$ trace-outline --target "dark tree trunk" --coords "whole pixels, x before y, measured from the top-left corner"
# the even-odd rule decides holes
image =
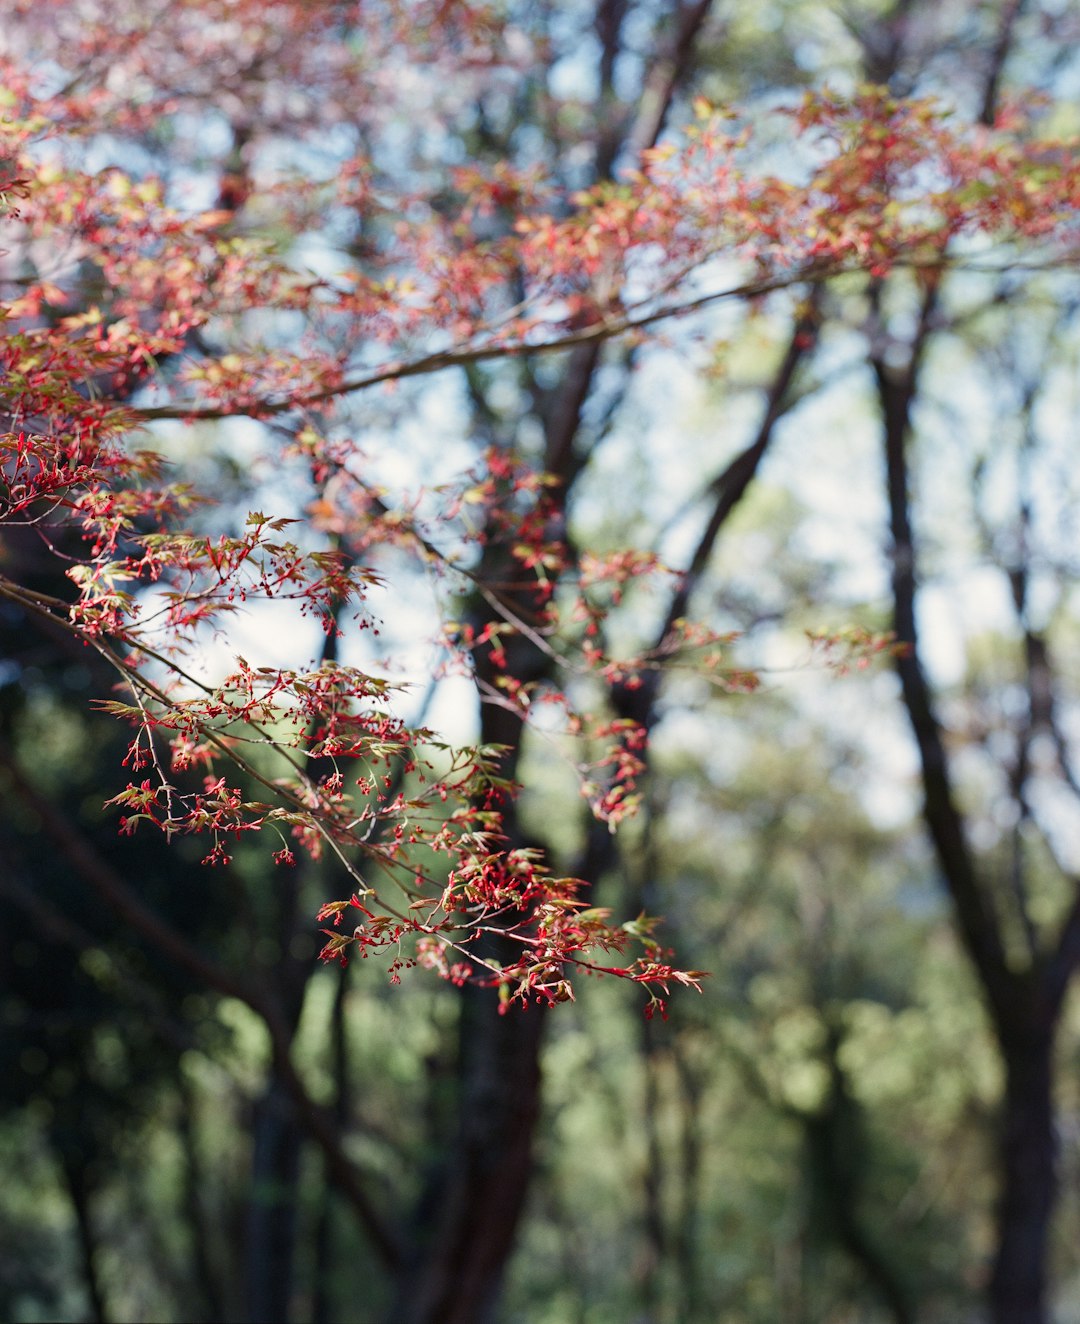
[[[94,1231],[90,1208],[90,1187],[84,1166],[80,1159],[61,1153],[60,1162],[75,1218],[83,1276],[94,1324],[107,1324],[108,1316],[104,1293],[97,1267],[98,1242]]]
[[[324,1158],[325,1178],[315,1236],[315,1281],[313,1291],[312,1324],[334,1324],[334,1285],[336,1262],[335,1227],[339,1213],[328,1159]],[[333,1107],[333,1117],[341,1136],[346,1134],[352,1109],[349,1073],[348,1037],[346,1030],[346,998],[349,980],[349,968],[340,965],[337,972],[331,1023],[331,1050],[335,1083]]]
[[[194,1096],[182,1073],[178,1073],[177,1087],[180,1103],[177,1131],[184,1157],[184,1165],[182,1193],[184,1214],[190,1241],[191,1265],[191,1281],[203,1304],[203,1318],[208,1321],[222,1321],[226,1316],[224,1297],[211,1248],[211,1236],[203,1200],[205,1173],[199,1152],[194,1122]]]
[[[885,423],[886,465],[893,549],[894,620],[897,638],[908,650],[897,662],[905,704],[920,753],[924,791],[924,816],[955,911],[957,929],[980,980],[1006,1073],[1000,1156],[1001,1187],[997,1218],[997,1249],[988,1295],[992,1324],[1046,1324],[1046,1279],[1050,1226],[1056,1200],[1056,1147],[1053,1108],[1053,1043],[1064,994],[1080,959],[1080,898],[1075,900],[1056,940],[1042,958],[1032,954],[1027,971],[1017,971],[1009,961],[991,886],[969,845],[964,817],[953,790],[949,754],[929,683],[920,661],[916,614],[917,552],[909,506],[907,446],[911,433],[911,407],[935,301],[933,290],[928,293],[908,369],[892,373],[882,358],[874,361]]]
[[[1046,1265],[1050,1224],[1057,1194],[1056,1165],[1057,1150],[1052,1101],[1053,1035],[1047,1030],[1035,1029],[1028,1035],[1002,1044],[1006,1073],[1001,1142],[1002,1186],[998,1213],[999,1244],[989,1287],[992,1324],[1047,1324]]]
[[[493,1319],[531,1177],[533,1141],[540,1110],[540,1048],[546,1016],[542,1007],[513,1005],[504,1015],[493,989],[467,986],[460,991],[454,1119],[440,1166],[431,1174],[414,1223],[413,1239],[400,1278],[392,1324],[484,1324]],[[517,714],[498,705],[484,704],[481,710],[481,740],[505,748],[502,773],[513,778],[521,748],[521,721]],[[552,662],[529,641],[515,638],[507,647],[507,671],[520,679],[535,679],[547,673]],[[492,934],[482,955],[499,963],[512,963],[521,953],[509,940]],[[482,687],[493,687],[501,672],[487,647],[475,653],[476,674]],[[499,547],[491,546],[486,554],[483,579],[497,584],[507,577]],[[512,803],[504,812],[505,848],[524,846]],[[489,607],[481,603],[476,625],[487,624]],[[524,616],[531,607],[527,597],[514,606]]]
[[[299,1170],[304,1134],[280,1059],[275,1054],[266,1088],[254,1106],[252,1121],[252,1169],[245,1230],[245,1295],[248,1324],[289,1324],[294,1283]],[[271,987],[287,1044],[282,1046],[288,1051],[299,1023],[306,988],[312,972],[311,961],[297,956],[292,942],[305,929],[296,878],[283,885],[276,901],[275,927],[280,956],[266,972],[265,983]]]
[[[414,1234],[400,1279],[392,1324],[489,1324],[493,1319],[531,1177],[533,1141],[540,1110],[540,1054],[546,1013],[536,1005],[502,1014],[491,989],[465,988],[461,994],[454,1126],[448,1137],[448,1154],[427,1184],[414,1220]],[[621,144],[634,153],[655,144],[676,93],[692,65],[695,47],[713,0],[695,0],[678,8],[676,21],[664,32],[647,75],[641,103],[625,122],[600,131],[593,164],[596,179],[609,178]],[[579,346],[568,355],[559,382],[546,389],[532,379],[535,415],[544,429],[544,469],[560,481],[552,492],[551,523],[565,527],[568,496],[589,452],[581,433],[584,412],[603,355],[598,343]],[[523,733],[519,716],[491,701],[504,674],[527,684],[553,675],[554,659],[521,636],[508,640],[506,668],[494,665],[489,646],[478,647],[473,658],[482,699],[481,742],[504,747],[503,775],[514,778]],[[541,600],[531,593],[496,521],[476,579],[486,589],[473,604],[472,622],[478,637],[486,624],[501,624],[507,607],[516,619],[533,622]],[[620,0],[599,0],[594,14],[602,51],[598,70],[605,109],[612,109],[614,68],[621,50],[621,28],[628,9]],[[524,840],[511,804],[504,814],[505,847],[541,844]],[[474,378],[469,385],[480,416],[493,426],[499,415],[484,398],[482,381]],[[509,964],[520,955],[520,949],[494,935],[487,955]],[[496,425],[491,441],[504,447],[518,444],[514,425],[502,436]],[[578,871],[588,883],[596,882],[599,870]]]
[[[461,994],[458,1124],[445,1165],[429,1196],[430,1204],[403,1274],[397,1302],[391,1317],[395,1324],[485,1324],[494,1319],[504,1273],[525,1202],[531,1172],[533,1140],[540,1107],[539,1051],[546,1014],[540,1007],[516,1008],[501,1017],[492,990],[465,988]]]
[[[858,1103],[850,1094],[839,1060],[840,1037],[830,1030],[827,1062],[830,1080],[830,1090],[820,1111],[800,1115],[818,1200],[826,1212],[836,1240],[860,1269],[897,1324],[914,1324],[915,1312],[909,1289],[891,1253],[870,1233],[860,1212],[861,1195],[867,1168],[863,1117]]]
[[[252,1126],[253,1148],[252,1169],[245,1238],[245,1295],[247,1324],[286,1324],[291,1315],[296,1219],[296,1202],[301,1136],[288,1095],[274,1078],[256,1104]]]

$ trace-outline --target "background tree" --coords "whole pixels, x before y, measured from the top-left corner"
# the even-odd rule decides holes
[[[528,1257],[509,1295],[526,1317],[544,1295],[564,1309],[646,1310],[660,1317],[830,1318],[856,1298],[896,1319],[953,1311],[973,1288],[955,1261],[924,1272],[918,1220],[890,1207],[903,1180],[927,1182],[911,1133],[949,1153],[965,1109],[931,1121],[911,1101],[904,1145],[876,1114],[862,1068],[875,1023],[910,1011],[940,1052],[940,1000],[890,977],[891,953],[866,958],[840,920],[858,873],[880,858],[888,913],[916,948],[929,920],[907,915],[884,841],[853,805],[849,824],[822,793],[833,837],[785,831],[781,769],[714,827],[692,820],[706,862],[760,814],[746,849],[777,880],[765,899],[718,907],[659,829],[685,812],[650,755],[711,714],[710,694],[754,689],[763,658],[791,657],[777,615],[818,626],[857,556],[818,576],[751,549],[740,575],[717,556],[786,438],[815,432],[843,377],[868,361],[887,431],[897,633],[914,645],[914,552],[902,466],[924,370],[1000,318],[1053,303],[1054,348],[1069,354],[1069,319],[1024,264],[1064,269],[1076,184],[1054,139],[1006,119],[995,136],[946,127],[935,109],[856,86],[865,77],[905,94],[949,86],[961,124],[993,121],[1010,68],[1054,98],[1070,16],[1018,6],[857,11],[794,4],[747,15],[706,4],[541,7],[172,5],[152,22],[58,5],[17,8],[7,41],[13,202],[24,214],[9,247],[7,520],[31,560],[80,555],[60,537],[72,510],[94,537],[70,620],[136,692],[135,776],[122,812],[210,830],[209,863],[233,856],[225,904],[185,920],[179,881],[157,900],[75,815],[65,761],[98,738],[76,731],[53,759],[30,759],[82,680],[43,680],[15,648],[9,681],[56,697],[11,716],[7,779],[79,881],[199,989],[197,1060],[233,1059],[252,1141],[248,1190],[228,1164],[217,1205],[230,1234],[227,1266],[215,1258],[198,1110],[232,1090],[180,1071],[154,1120],[182,1155],[165,1226],[179,1227],[209,1315],[334,1317],[346,1308],[405,1319],[493,1318],[530,1186],[546,1015],[504,1015],[489,983],[524,1001],[558,1001],[585,941],[647,939],[630,976],[664,985],[677,977],[633,915],[653,912],[666,875],[681,883],[664,902],[676,936],[711,932],[733,990],[698,1024],[631,1031],[608,991],[588,1000],[623,1043],[601,1073],[615,1105],[641,1084],[639,1147],[625,1122],[640,1211],[610,1244],[632,1246],[633,1270],[592,1281],[568,1240],[546,1274]],[[780,1141],[799,1180],[773,1175],[742,1261],[715,1271],[733,1211],[709,1202],[694,1175],[718,1141],[704,1130],[704,1102],[720,1082],[729,1112],[765,1111],[751,1145]],[[333,904],[329,954],[396,957],[400,938],[462,990],[392,994],[316,972],[308,916],[326,896],[356,889],[357,905]],[[1047,1210],[1013,1216],[1021,1177],[1007,1184],[993,1297],[999,1318],[1039,1318]],[[478,753],[452,766],[377,670],[394,656],[438,676],[430,720],[449,722],[449,694],[479,697]],[[60,650],[73,591],[9,561],[3,587],[11,628]],[[1010,784],[1028,834],[1042,829],[1031,790],[1038,736],[1051,736],[1064,785],[1072,778],[1058,698],[1018,732]],[[970,915],[990,905],[992,874],[955,883],[963,937],[988,994],[1004,969]],[[60,896],[34,897],[29,864],[6,888],[39,940],[79,949]],[[812,470],[789,460],[798,517],[767,487],[757,545],[780,525],[814,549]],[[191,513],[152,461],[115,444],[140,421],[183,474],[226,500]],[[165,693],[168,639],[149,629],[157,613],[210,659],[198,688]],[[85,1188],[68,1182],[96,1315],[111,1311]],[[250,827],[277,825],[321,857],[268,872],[265,847],[243,848]],[[729,377],[676,434],[654,403],[723,368]],[[220,780],[155,769],[151,748],[167,732],[181,765],[230,752],[242,768]],[[1021,621],[1029,609],[1034,495],[1021,499],[1021,558],[1006,565]],[[563,1177],[551,1177],[529,1248],[573,1220]],[[266,669],[213,661],[213,619],[230,656],[280,632]],[[829,73],[853,94],[812,97],[797,118],[764,112]],[[979,455],[976,529],[991,550],[1000,503]],[[647,808],[625,857],[608,829],[630,806],[638,781]],[[533,867],[533,848],[578,880],[579,911]],[[927,774],[940,775],[940,718],[917,724]],[[915,650],[900,663],[915,716],[929,686]],[[756,131],[746,144],[710,106],[740,101]],[[981,1078],[954,1087],[982,1123],[994,1089]],[[836,636],[841,665],[877,649],[873,634]],[[1049,1034],[1042,1034],[1041,1148],[1049,1131]],[[976,1263],[987,1198],[976,1181],[968,1215]],[[15,1021],[58,993],[52,986],[14,993]],[[770,992],[769,967],[796,959],[806,979]],[[329,627],[294,640],[290,601]],[[337,773],[359,753],[361,786],[343,803]],[[89,1109],[72,1171],[85,1172],[95,1151]],[[1015,1227],[1034,1247],[1023,1269],[1009,1269]],[[409,909],[382,908],[404,865]],[[304,521],[293,546],[286,530],[248,507]],[[1042,633],[1026,626],[1025,658],[1048,657]],[[880,567],[863,620],[881,621]],[[352,1210],[363,1237],[344,1231],[332,1199]],[[234,608],[267,597],[252,630]],[[550,1057],[575,1063],[577,1027]],[[101,1074],[110,1049],[95,1045],[84,1075]],[[605,930],[595,899],[631,922]],[[566,1173],[596,1146],[579,1132]],[[675,1134],[682,1182],[663,1170]],[[704,1070],[715,1040],[728,1075]],[[522,799],[503,798],[502,778],[524,782]],[[758,988],[744,1025],[731,1005]],[[443,616],[443,653],[423,644]],[[451,798],[431,814],[432,777]],[[131,1094],[113,1069],[112,1104]],[[762,1230],[786,1207],[780,1240]],[[782,743],[807,747],[787,719]]]

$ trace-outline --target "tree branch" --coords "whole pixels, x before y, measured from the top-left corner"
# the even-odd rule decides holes
[[[956,803],[943,736],[919,654],[915,607],[917,578],[917,559],[910,511],[907,450],[911,429],[911,407],[936,301],[936,285],[929,286],[924,297],[919,325],[906,367],[898,371],[886,362],[884,344],[872,344],[870,360],[877,384],[882,411],[890,527],[894,629],[903,650],[896,663],[903,696],[919,751],[924,787],[924,815],[957,916],[962,941],[978,971],[999,1026],[1011,1024],[1016,1013],[1016,982],[1007,965],[998,920],[988,901],[967,842],[963,817]]]
[[[636,120],[627,137],[626,148],[636,158],[640,153],[656,144],[678,88],[685,78],[693,58],[696,41],[712,7],[712,0],[693,0],[688,4],[678,6],[678,28],[667,55],[658,61],[646,79],[641,95]]]
[[[336,385],[279,399],[258,400],[243,404],[201,407],[196,404],[155,406],[130,409],[129,413],[135,422],[175,419],[187,421],[218,420],[236,416],[270,417],[363,391],[382,384],[491,361],[560,352],[600,343],[668,320],[698,312],[724,300],[756,298],[808,282],[822,281],[837,275],[857,273],[862,267],[814,263],[802,269],[749,281],[643,312],[606,316],[588,327],[536,343],[503,343],[469,347],[456,346],[411,360],[398,360]]]
[[[979,117],[982,124],[992,126],[996,117],[1004,67],[1012,48],[1015,23],[1023,11],[1026,0],[1004,0],[998,34],[992,53],[984,89],[984,95]]]
[[[796,321],[786,351],[766,393],[764,412],[753,440],[711,481],[707,490],[715,498],[711,514],[670,602],[663,624],[657,632],[653,646],[653,652],[659,651],[678,621],[684,616],[705,572],[722,529],[746,493],[772,440],[776,425],[789,406],[791,387],[798,367],[812,347],[816,335],[820,305],[820,287],[815,287],[804,309]],[[636,688],[618,685],[612,687],[612,702],[621,716],[629,717],[649,729],[655,720],[655,706],[660,684],[660,673],[651,670]]]

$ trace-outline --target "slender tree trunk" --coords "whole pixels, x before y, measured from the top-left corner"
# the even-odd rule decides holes
[[[1050,1029],[1040,1029],[1002,1044],[1006,1071],[1001,1144],[1002,1185],[998,1214],[999,1244],[989,1287],[992,1324],[1045,1324],[1048,1318],[1046,1300],[1047,1254],[1051,1219],[1057,1195],[1056,1166],[1057,1148],[1052,1104],[1053,1035]]]
[[[501,1017],[492,990],[467,988],[461,992],[458,1124],[445,1166],[429,1194],[427,1216],[418,1228],[391,1317],[393,1324],[486,1324],[494,1319],[503,1278],[525,1202],[532,1166],[533,1139],[540,1108],[539,1052],[546,1015],[540,1007],[516,1008]]]
[[[315,1235],[315,1280],[313,1292],[312,1324],[333,1324],[334,1308],[334,1275],[336,1266],[334,1229],[337,1219],[336,1194],[332,1184],[328,1161],[324,1159],[324,1165],[327,1169]],[[348,1039],[346,1028],[346,998],[349,980],[349,967],[339,966],[337,972],[330,1033],[334,1081],[333,1116],[341,1135],[345,1134],[351,1112],[351,1094],[349,1078]]]
[[[969,846],[964,818],[953,790],[949,755],[930,686],[920,661],[916,611],[917,553],[908,500],[907,444],[910,436],[910,411],[934,302],[932,291],[928,296],[907,373],[892,377],[883,360],[875,363],[885,422],[886,461],[893,544],[894,619],[897,637],[909,650],[897,662],[904,698],[920,754],[924,792],[924,816],[955,911],[957,929],[977,973],[993,1021],[1006,1075],[1000,1156],[1001,1190],[997,1218],[998,1248],[988,1291],[992,1324],[1046,1324],[1046,1277],[1050,1226],[1056,1200],[1053,1094],[1053,1043],[1064,993],[1080,959],[1080,900],[1075,902],[1049,955],[1019,973],[1009,963],[990,884]]]
[[[90,1190],[84,1167],[79,1159],[65,1154],[60,1154],[60,1162],[75,1218],[83,1276],[89,1302],[93,1324],[107,1324],[108,1318],[104,1292],[97,1269],[98,1244],[90,1212]]]
[[[645,1320],[655,1320],[661,1305],[662,1293],[661,1273],[668,1253],[668,1240],[663,1204],[664,1157],[660,1134],[659,1118],[662,1110],[659,1075],[661,1050],[654,1021],[642,1020],[641,1055],[644,1092],[642,1115],[646,1156],[642,1179],[642,1226],[643,1235],[639,1271],[639,1292]]]
[[[246,1219],[244,1280],[248,1324],[287,1324],[291,1316],[296,1248],[299,1171],[304,1134],[279,1054],[274,1054],[264,1092],[254,1105],[252,1121],[252,1175]],[[297,954],[293,941],[309,927],[301,906],[300,871],[279,879],[272,924],[280,955],[262,974],[263,985],[280,1016],[289,1051],[295,1038],[313,965],[311,959]]]
[[[679,1080],[680,1126],[680,1171],[678,1217],[673,1239],[673,1257],[675,1262],[676,1304],[679,1319],[701,1319],[704,1306],[699,1242],[700,1236],[703,1154],[701,1115],[702,1086],[677,1037],[674,1044],[674,1061]]]
[[[300,1135],[289,1099],[278,1080],[272,1078],[263,1096],[256,1102],[252,1127],[253,1142],[252,1181],[246,1220],[245,1253],[246,1315],[249,1324],[288,1324],[291,1313],[296,1222],[296,1190],[299,1167]]]
[[[183,1206],[190,1242],[191,1264],[191,1280],[203,1303],[203,1318],[209,1321],[223,1321],[226,1315],[224,1299],[210,1246],[210,1236],[203,1199],[205,1174],[199,1153],[194,1121],[195,1102],[193,1093],[182,1074],[178,1072],[177,1083],[180,1105],[177,1129],[185,1161],[182,1192]]]
[[[871,1235],[860,1212],[861,1195],[867,1169],[863,1118],[857,1101],[851,1096],[838,1059],[839,1036],[830,1030],[827,1062],[830,1078],[830,1089],[821,1111],[801,1115],[817,1196],[828,1212],[836,1240],[856,1264],[888,1310],[895,1324],[915,1324],[915,1311],[906,1282],[888,1250]]]

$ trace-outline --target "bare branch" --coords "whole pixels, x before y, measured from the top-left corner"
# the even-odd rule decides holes
[[[881,336],[871,336],[871,365],[876,379],[882,411],[890,523],[894,625],[897,640],[906,650],[896,659],[902,692],[920,755],[924,788],[924,815],[955,910],[962,939],[978,971],[999,1024],[1008,1024],[1017,1011],[1015,981],[1007,964],[999,922],[989,902],[968,844],[963,817],[956,801],[942,730],[919,654],[915,607],[917,587],[917,556],[909,504],[907,449],[911,432],[911,408],[936,301],[937,285],[930,285],[925,294],[919,323],[906,366],[900,370],[887,363]]]

